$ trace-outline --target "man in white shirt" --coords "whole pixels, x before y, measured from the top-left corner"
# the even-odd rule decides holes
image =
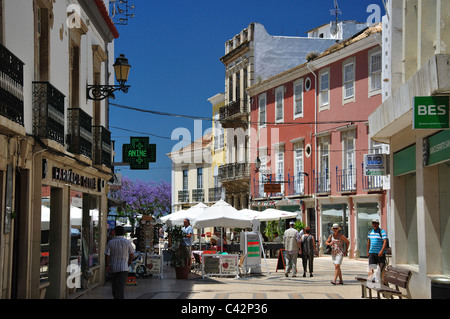
[[[134,250],[130,241],[123,237],[125,232],[123,226],[117,226],[115,229],[115,237],[109,241],[106,247],[105,253],[107,257],[106,264],[107,268],[107,272],[111,274],[112,280],[112,292],[114,299],[124,299],[124,295],[128,273],[128,268],[132,261],[134,256]]]
[[[285,231],[284,236],[284,244],[286,253],[287,263],[288,263],[285,274],[287,278],[292,267],[293,277],[296,277],[297,269],[297,259],[299,251],[301,252],[301,238],[299,232],[294,228],[295,222],[291,220],[289,229]]]

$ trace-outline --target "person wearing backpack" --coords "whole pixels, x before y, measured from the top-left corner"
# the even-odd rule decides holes
[[[303,277],[306,277],[306,273],[308,264],[309,262],[309,269],[310,277],[313,277],[313,263],[314,257],[317,251],[314,238],[315,237],[310,234],[310,229],[311,228],[307,227],[304,229],[304,233],[302,236],[302,261],[304,272]]]
[[[367,254],[369,258],[369,279],[372,279],[373,274],[378,265],[381,274],[386,264],[386,256],[385,254],[388,240],[386,231],[380,228],[379,227],[379,220],[375,219],[372,222],[373,229],[369,231],[367,245]]]

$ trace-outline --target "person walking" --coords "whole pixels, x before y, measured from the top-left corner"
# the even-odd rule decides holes
[[[349,241],[343,234],[339,233],[340,227],[338,224],[333,224],[332,228],[333,234],[330,235],[326,242],[326,245],[331,246],[331,253],[333,264],[334,262],[335,270],[334,281],[331,281],[331,284],[336,285],[337,283],[336,281],[339,276],[339,284],[343,284],[341,268],[343,257],[347,255],[348,245],[349,245]],[[344,251],[344,243],[347,245]]]
[[[301,238],[299,232],[294,228],[295,222],[291,220],[289,229],[285,231],[284,236],[284,245],[286,253],[287,263],[288,265],[286,269],[285,275],[287,278],[292,267],[293,277],[296,277],[297,271],[297,257],[300,250],[301,254]]]
[[[379,270],[378,274],[382,274],[386,263],[386,257],[385,253],[387,242],[387,235],[385,231],[379,227],[379,220],[375,218],[372,222],[373,229],[368,233],[367,250],[367,254],[369,257],[369,279],[372,279],[374,271],[379,265]]]
[[[313,277],[313,263],[314,257],[317,251],[315,243],[315,239],[313,235],[311,235],[311,231],[309,227],[304,228],[304,233],[302,237],[302,261],[304,273],[303,272],[303,277],[306,277],[307,267],[309,263],[309,269],[310,277]]]
[[[182,229],[183,236],[183,240],[181,244],[186,251],[187,261],[186,259],[186,264],[189,268],[190,270],[192,261],[191,255],[191,251],[192,241],[193,229],[191,225],[190,227],[190,223],[189,219],[186,219],[182,222],[184,223],[184,227]]]
[[[123,237],[125,233],[123,226],[117,226],[115,229],[115,237],[108,242],[105,252],[106,258],[106,269],[108,273],[110,273],[112,281],[112,292],[114,299],[124,299],[125,290],[128,273],[128,269],[134,257],[134,249],[130,241]]]

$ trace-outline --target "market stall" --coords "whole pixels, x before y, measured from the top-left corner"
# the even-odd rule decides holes
[[[193,225],[194,228],[218,227],[225,228],[238,228],[251,229],[255,228],[255,220],[247,216],[224,201],[222,199],[212,206],[206,209],[196,217],[195,222]],[[234,275],[238,278],[239,268],[239,254],[216,254],[212,255],[208,254],[202,254],[202,277],[210,275]],[[221,246],[221,251],[223,251],[223,246]]]

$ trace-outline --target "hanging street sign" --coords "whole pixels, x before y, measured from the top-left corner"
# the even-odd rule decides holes
[[[124,144],[122,152],[122,161],[130,164],[130,169],[135,170],[149,170],[149,163],[156,163],[156,144],[149,144],[149,137],[130,137],[130,144]]]
[[[387,167],[386,159],[386,155],[384,154],[364,154],[364,176],[382,176],[386,175],[386,165]]]
[[[413,120],[413,129],[446,129],[450,128],[449,111],[449,96],[431,96],[427,97],[414,97]]]

